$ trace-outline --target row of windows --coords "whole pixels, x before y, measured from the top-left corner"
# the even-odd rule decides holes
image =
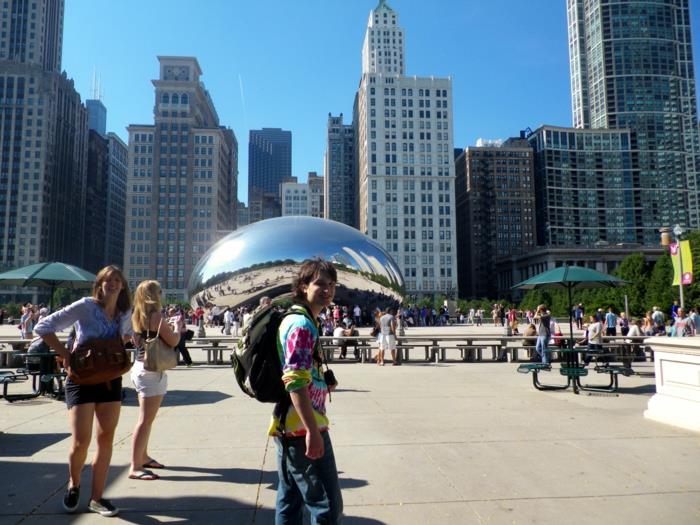
[[[419,97],[431,97],[431,89],[426,89],[420,88],[416,90]],[[406,96],[413,97],[413,88],[401,88],[401,96]],[[395,96],[397,91],[393,88],[384,87],[384,96]],[[447,97],[447,90],[443,89],[434,89],[436,97]],[[376,87],[370,87],[370,95],[376,95]],[[389,80],[394,80],[392,79],[386,79]]]
[[[169,104],[178,105],[176,104],[189,105],[189,97],[187,93],[180,94],[176,93],[168,94],[170,93],[162,93],[161,98],[161,104]]]

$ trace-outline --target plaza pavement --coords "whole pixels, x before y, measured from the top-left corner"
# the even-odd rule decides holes
[[[535,391],[529,376],[516,373],[517,364],[448,362],[438,364],[413,361],[397,368],[337,361],[332,365],[341,385],[328,406],[332,424],[331,431],[345,504],[345,524],[589,524],[700,524],[700,435],[645,420],[642,414],[654,389],[651,363],[637,364],[645,376],[621,377],[620,396]],[[116,434],[114,452],[106,494],[122,511],[113,521],[140,524],[171,522],[247,524],[273,524],[276,480],[275,451],[265,434],[271,408],[241,395],[228,367],[202,365],[169,371],[169,391],[152,430],[150,454],[168,466],[157,482],[128,480],[131,432],[138,413],[133,390],[129,389]],[[29,524],[102,523],[106,519],[86,512],[91,469],[84,471],[81,513],[66,516],[60,507],[67,476],[68,425],[64,403],[44,398],[10,404],[0,399],[0,524]],[[476,330],[452,326],[445,331]],[[478,329],[500,333],[500,329]]]

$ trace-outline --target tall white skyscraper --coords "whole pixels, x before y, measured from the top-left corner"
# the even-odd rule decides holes
[[[359,229],[384,246],[399,265],[404,275],[407,293],[414,296],[441,295],[456,297],[457,287],[454,185],[455,181],[452,118],[452,81],[448,78],[405,76],[404,30],[398,25],[398,14],[382,0],[370,14],[363,47],[363,67],[360,85],[354,104],[354,119],[358,177],[359,215]]]

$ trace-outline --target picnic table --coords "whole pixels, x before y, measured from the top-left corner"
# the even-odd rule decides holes
[[[369,335],[361,336],[322,336],[319,338],[324,356],[327,361],[334,361],[334,350],[342,350],[344,348],[352,347],[357,354],[361,362],[368,362],[371,358],[371,342],[376,341],[376,337]]]
[[[25,367],[17,371],[17,374],[32,377],[32,393],[19,395],[8,396],[6,390],[7,383],[4,389],[4,397],[10,402],[18,400],[34,398],[43,395],[48,395],[56,399],[63,397],[64,393],[64,382],[66,378],[66,372],[57,366],[56,359],[59,354],[52,352],[25,352],[17,355],[26,360]]]
[[[228,336],[223,335],[217,336],[194,337],[192,341],[188,341],[186,345],[187,349],[204,350],[207,354],[207,364],[223,364],[223,351],[232,351],[241,337],[236,336]]]
[[[537,363],[523,364],[518,367],[518,373],[531,373],[534,387],[539,390],[563,390],[571,388],[576,395],[581,391],[615,393],[619,387],[619,376],[622,375],[627,377],[636,374],[630,365],[633,357],[626,352],[627,348],[638,340],[642,342],[646,337],[611,336],[603,338],[603,343],[598,351],[585,346],[576,346],[569,348],[547,349],[548,353],[559,352],[562,357],[562,364],[559,370],[560,374],[566,378],[566,384],[545,384],[540,381],[539,373],[552,371],[552,364]],[[592,371],[609,375],[609,382],[605,384],[583,384],[580,379],[589,375],[589,369],[579,360],[580,356],[590,356],[593,364]]]
[[[20,358],[20,354],[26,350],[34,339],[25,339],[18,337],[14,337],[0,336],[0,367],[13,367],[13,364],[16,358]],[[64,334],[57,334],[60,341],[65,342],[68,336]]]

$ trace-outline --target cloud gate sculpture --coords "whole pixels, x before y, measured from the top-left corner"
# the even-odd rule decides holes
[[[338,273],[335,303],[351,306],[357,304],[368,309],[401,303],[404,283],[400,270],[389,254],[378,244],[357,230],[341,223],[324,219],[302,216],[294,216],[264,220],[236,230],[215,244],[200,260],[193,271],[189,284],[189,298],[193,307],[211,305],[236,307],[242,305],[257,306],[261,297],[283,298],[291,295],[291,282],[302,261],[314,257],[320,257],[334,263]]]

